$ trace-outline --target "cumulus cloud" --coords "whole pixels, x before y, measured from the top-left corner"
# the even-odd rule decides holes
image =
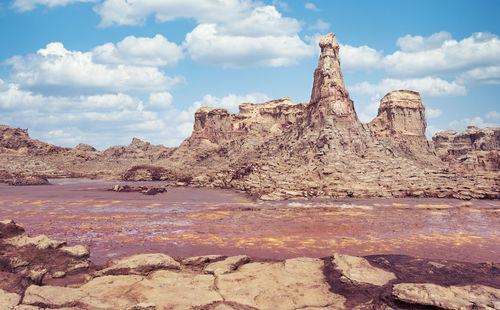
[[[401,80],[397,79],[385,79],[377,84],[363,82],[348,88],[353,92],[367,95],[384,94],[396,89],[408,89],[418,91],[422,96],[433,97],[456,96],[461,96],[466,95],[466,89],[465,87],[454,82],[450,82],[438,78],[426,77],[425,78]]]
[[[308,2],[309,3],[305,3],[304,7],[309,10],[314,11],[319,11],[319,10],[314,3]]]
[[[14,0],[12,4],[12,7],[21,12],[32,10],[34,9],[38,6],[47,6],[49,7],[64,6],[68,4],[79,2],[97,2],[97,0]]]
[[[300,39],[298,35],[289,35],[252,37],[246,36],[226,34],[215,24],[202,24],[197,26],[194,30],[186,35],[186,39],[184,45],[192,59],[198,62],[208,64],[216,64],[228,67],[267,66],[275,67],[293,65],[301,58],[315,54],[315,47],[307,44]]]
[[[314,48],[304,42],[298,35],[301,29],[301,23],[294,18],[284,17],[274,5],[264,5],[260,2],[248,0],[181,0],[162,1],[158,0],[137,1],[115,0],[106,0],[95,9],[102,19],[101,26],[118,25],[135,25],[143,23],[148,16],[154,15],[157,22],[166,22],[182,18],[194,19],[198,24],[193,31],[187,34],[183,45],[187,50],[188,55],[194,60],[202,63],[220,65],[227,67],[268,66],[274,67],[291,65],[296,63],[303,57],[314,54]],[[113,54],[114,46],[107,46],[103,48],[105,55]],[[317,27],[325,30],[327,23],[318,21]]]
[[[382,53],[374,49],[367,46],[354,47],[349,45],[341,45],[339,53],[341,61],[342,68],[346,70],[354,70],[375,68],[379,66],[382,58]]]
[[[457,79],[459,83],[464,85],[469,84],[500,84],[500,66],[493,66],[487,67],[477,68],[467,71],[459,75]]]
[[[383,64],[386,71],[392,75],[408,77],[413,77],[443,74],[458,74],[466,71],[484,67],[494,66],[500,64],[500,40],[498,36],[487,33],[476,33],[471,36],[460,41],[453,40],[445,33],[439,33],[427,38],[406,36],[397,42],[403,49],[385,57]]]
[[[403,52],[416,52],[440,48],[445,41],[452,40],[452,35],[448,32],[442,31],[431,35],[432,36],[427,37],[417,36],[412,36],[408,34],[406,36],[398,38],[397,44]]]
[[[200,23],[226,23],[232,21],[236,21],[247,16],[249,11],[258,6],[257,4],[249,0],[171,0],[167,1],[159,0],[130,1],[126,0],[105,0],[94,9],[101,17],[101,26],[120,25],[135,25],[142,24],[149,15],[154,15],[157,22],[165,22],[183,18],[193,19]]]
[[[140,66],[171,66],[176,65],[179,60],[183,58],[183,52],[182,47],[168,41],[163,35],[158,34],[153,38],[129,36],[116,44],[112,43],[107,43],[97,47],[92,50],[92,58],[94,62],[108,64],[124,64]]]
[[[167,90],[183,79],[178,77],[174,78],[168,77],[156,67],[139,66],[124,64],[109,65],[94,62],[92,52],[70,51],[65,49],[62,43],[55,42],[47,45],[45,49],[41,49],[35,54],[24,56],[16,56],[10,59],[6,63],[12,66],[11,75],[13,81],[28,89],[37,90],[41,92],[88,92],[92,93],[136,91],[141,92],[160,91]]]

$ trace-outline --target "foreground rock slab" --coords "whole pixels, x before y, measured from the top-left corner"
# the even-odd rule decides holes
[[[347,255],[335,254],[332,261],[340,272],[341,271],[342,275],[349,280],[361,283],[366,283],[378,286],[382,286],[397,278],[392,272],[388,272],[382,269],[374,267],[364,258],[351,256]]]
[[[252,263],[241,266],[238,270],[232,273],[222,275],[218,277],[217,286],[224,299],[260,309],[296,309],[306,308],[315,309],[344,309],[345,297],[330,292],[324,276],[322,270],[324,264],[322,260],[310,258],[297,258],[275,263]]]
[[[451,310],[456,309],[500,309],[500,289],[496,289],[491,287],[480,285],[471,285],[459,287],[455,286],[445,287],[429,283],[403,283],[394,285],[392,294],[398,299],[407,303],[438,307]]]

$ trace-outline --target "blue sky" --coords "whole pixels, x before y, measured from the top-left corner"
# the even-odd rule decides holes
[[[412,89],[420,92],[427,109],[428,136],[439,130],[463,130],[468,125],[500,127],[500,1],[373,1],[338,1],[168,0],[3,0],[0,5],[0,122],[14,127],[29,128],[32,137],[63,146],[74,146],[81,141],[102,149],[115,144],[128,144],[134,136],[156,144],[176,146],[191,133],[194,110],[203,105],[223,107],[235,112],[239,103],[264,101],[289,96],[295,103],[308,102],[318,55],[317,42],[322,35],[333,31],[341,45],[341,61],[345,82],[361,120],[368,123],[376,114],[379,100],[389,91],[396,89]]]

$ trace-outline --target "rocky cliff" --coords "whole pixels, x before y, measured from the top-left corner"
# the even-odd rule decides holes
[[[0,149],[10,151],[0,157],[8,174],[14,171],[35,172],[43,176],[85,176],[105,178],[121,177],[131,180],[153,178],[197,186],[229,188],[242,190],[257,198],[274,199],[321,197],[397,197],[408,196],[423,197],[500,198],[499,156],[498,129],[469,130],[462,134],[447,132],[437,134],[432,144],[425,137],[425,108],[418,93],[407,90],[393,91],[382,98],[377,117],[368,124],[361,123],[344,84],[339,57],[339,45],[332,33],[320,40],[321,55],[315,72],[310,102],[306,104],[294,104],[287,98],[256,104],[241,103],[239,113],[231,113],[223,109],[203,107],[196,111],[193,132],[178,148],[165,148],[134,139],[129,146],[112,147],[101,152],[83,145],[75,149],[63,149],[30,140],[25,131],[1,127]]]
[[[489,171],[496,172],[500,171],[500,128],[490,128],[480,129],[470,125],[465,132],[459,133],[455,131],[447,131],[439,132],[432,138],[437,154],[441,159],[457,169],[464,170],[471,172],[478,171]]]
[[[433,160],[427,155],[435,155],[432,146],[427,139],[425,135],[426,128],[425,109],[420,97],[419,93],[407,90],[397,90],[387,94],[381,99],[377,117],[368,124],[373,137],[377,140],[382,141],[390,145],[395,149],[400,151],[404,154],[418,158],[424,157],[424,160]]]

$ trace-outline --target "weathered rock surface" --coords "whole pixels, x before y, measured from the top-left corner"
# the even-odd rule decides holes
[[[166,254],[141,254],[113,260],[104,266],[89,266],[85,268],[73,269],[75,263],[79,264],[87,262],[88,253],[85,247],[36,247],[36,243],[5,244],[5,240],[24,234],[22,227],[10,221],[0,221],[0,309],[16,309],[26,310],[49,309],[230,309],[242,310],[255,309],[408,309],[415,305],[436,306],[445,309],[497,309],[500,296],[500,267],[497,263],[477,264],[419,259],[403,256],[373,256],[362,258],[343,255],[336,255],[322,259],[314,258],[297,258],[280,261],[265,261],[253,259],[243,255],[225,258],[216,254],[175,260]],[[34,274],[43,274],[42,279],[34,280],[30,277]],[[64,272],[61,277],[54,277],[56,272]],[[347,276],[353,281],[344,281]],[[30,240],[41,239],[34,236]],[[419,282],[425,279],[428,283]]]
[[[481,285],[455,286],[445,287],[429,283],[403,283],[394,285],[392,293],[397,299],[409,303],[430,306],[435,306],[444,309],[489,309],[500,309],[500,289],[496,289],[491,287]]]
[[[307,258],[297,258],[275,263],[251,263],[242,266],[235,272],[218,276],[217,287],[226,301],[231,301],[260,309],[300,309],[304,308],[325,309],[344,309],[345,297],[330,292],[322,271],[323,261],[319,259]]]
[[[369,123],[370,130],[376,139],[390,144],[397,149],[402,148],[401,152],[418,157],[425,156],[427,160],[433,160],[428,158],[428,155],[434,155],[431,144],[427,139],[425,135],[426,125],[425,112],[425,108],[421,101],[419,93],[407,90],[400,90],[390,92],[381,99],[377,117]]]
[[[366,260],[363,258],[339,254],[335,254],[332,261],[336,267],[346,279],[360,283],[365,283],[378,286],[382,286],[388,283],[392,280],[397,279],[393,272],[388,272],[382,269],[374,267]]]
[[[455,131],[448,131],[438,132],[433,138],[434,146],[438,155],[443,161],[447,162],[453,167],[458,170],[473,172],[476,171],[490,171],[499,174],[500,170],[500,128],[490,128],[480,129],[470,125],[465,132],[459,133]]]
[[[121,274],[131,274],[146,275],[153,270],[164,269],[180,269],[180,263],[176,262],[174,259],[167,255],[161,254],[141,254],[139,255],[134,255],[129,257],[113,260],[109,262],[107,267],[97,272],[96,275]]]

